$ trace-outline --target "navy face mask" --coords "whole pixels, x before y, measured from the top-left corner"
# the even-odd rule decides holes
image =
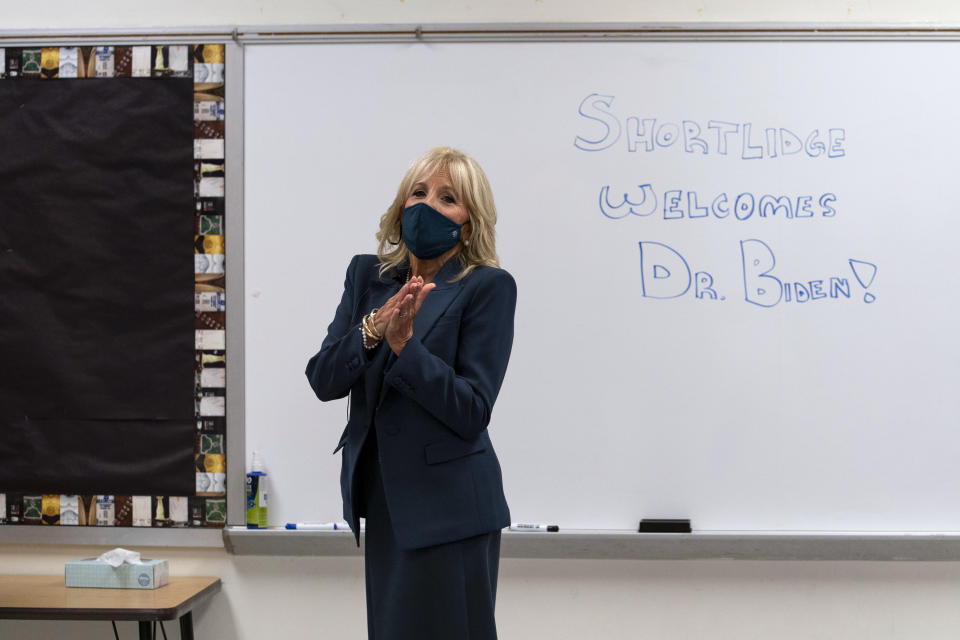
[[[406,208],[403,212],[401,225],[403,242],[413,255],[420,259],[427,260],[438,257],[455,246],[460,241],[462,226],[454,222],[427,204],[422,202]]]

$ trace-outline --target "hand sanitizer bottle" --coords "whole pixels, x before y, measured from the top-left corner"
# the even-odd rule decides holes
[[[246,476],[246,521],[248,529],[267,529],[267,503],[268,499],[267,488],[267,475],[264,471],[262,461],[256,450],[252,452],[251,470]]]

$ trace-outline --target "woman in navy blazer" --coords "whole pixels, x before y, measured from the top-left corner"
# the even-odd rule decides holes
[[[343,296],[319,352],[310,359],[305,372],[318,398],[324,401],[350,396],[349,420],[334,453],[342,449],[341,489],[345,516],[359,542],[359,518],[366,517],[365,550],[368,635],[375,640],[496,639],[494,612],[501,529],[510,523],[500,469],[487,428],[507,367],[512,345],[516,290],[514,279],[498,266],[494,229],[496,214],[487,177],[471,157],[450,148],[436,148],[424,155],[404,175],[393,203],[380,219],[378,255],[355,255],[347,270]]]

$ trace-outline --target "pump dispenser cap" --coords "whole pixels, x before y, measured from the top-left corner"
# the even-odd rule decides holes
[[[258,452],[255,449],[252,453],[251,468],[251,472],[257,472],[264,473],[264,469],[263,465],[262,460]]]

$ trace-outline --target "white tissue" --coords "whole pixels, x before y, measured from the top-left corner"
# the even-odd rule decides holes
[[[113,567],[118,567],[125,562],[129,564],[142,564],[141,560],[141,556],[139,552],[132,551],[121,548],[116,548],[100,555],[96,560],[105,562]]]

